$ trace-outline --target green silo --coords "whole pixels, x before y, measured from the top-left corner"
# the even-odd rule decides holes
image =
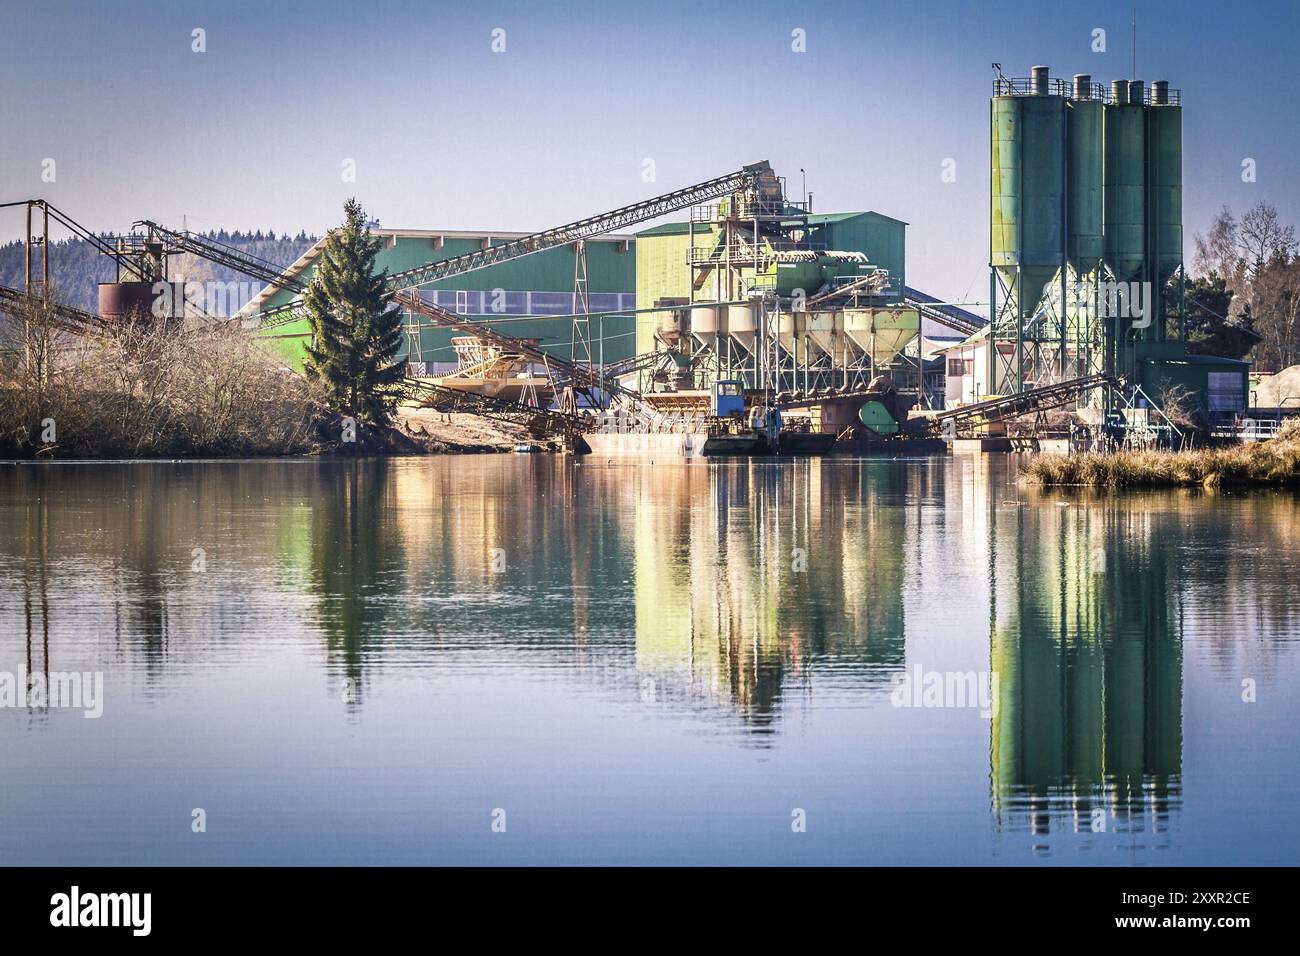
[[[1003,309],[996,311],[992,331],[995,340],[1014,343],[1015,368],[998,368],[998,348],[990,349],[989,382],[994,392],[1023,390],[1025,364],[1034,365],[1035,359],[1025,354],[1024,335],[1025,320],[1035,314],[1047,288],[1065,264],[1065,175],[1066,99],[1052,88],[1046,67],[1036,66],[1028,88],[998,84],[991,104],[991,237],[990,264],[1003,285]]]
[[[1074,91],[1067,110],[1068,142],[1067,192],[1068,196],[1068,260],[1077,273],[1086,274],[1098,268],[1104,256],[1103,233],[1103,116],[1104,106],[1102,101],[1092,96],[1091,77],[1085,73],[1074,76]]]
[[[1104,237],[1105,267],[1110,279],[1126,291],[1147,280],[1146,257],[1146,127],[1144,95],[1140,81],[1115,80],[1112,85],[1111,103],[1104,110]],[[1103,307],[1103,322],[1108,336],[1106,370],[1121,376],[1135,375],[1134,340],[1151,336],[1151,330],[1135,328],[1131,315],[1132,300],[1121,302],[1113,292]]]
[[[1100,285],[1104,255],[1104,105],[1101,91],[1093,88],[1090,74],[1077,74],[1074,78],[1072,94],[1067,104],[1067,250],[1069,285],[1064,313],[1061,373],[1064,378],[1080,377],[1102,370],[1103,348],[1100,324]]]
[[[1127,282],[1141,279],[1145,263],[1145,112],[1140,93],[1137,103],[1129,102],[1129,84],[1121,79],[1112,83],[1112,102],[1104,108],[1104,206],[1105,224],[1104,249],[1107,268],[1116,281]]]
[[[1182,267],[1182,119],[1177,94],[1171,99],[1167,81],[1157,81],[1152,84],[1151,106],[1146,110],[1147,246],[1148,274],[1152,282],[1153,293],[1159,305],[1154,331],[1160,341],[1168,336],[1162,291]]]

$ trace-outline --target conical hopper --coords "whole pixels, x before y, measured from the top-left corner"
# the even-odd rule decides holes
[[[691,332],[702,347],[716,352],[717,343],[719,336],[723,331],[724,322],[721,307],[711,304],[700,307],[698,303],[691,311]]]
[[[839,323],[836,318],[841,314],[832,310],[807,313],[807,330],[813,346],[814,351],[821,352],[834,357],[837,349],[837,327]]]
[[[911,309],[848,309],[843,314],[843,329],[850,342],[864,354],[870,355],[875,364],[887,364],[916,337],[920,328],[919,312]]]
[[[756,314],[756,307],[749,305],[731,305],[727,309],[726,331],[733,341],[748,353],[753,355],[755,344],[757,327]]]
[[[796,354],[796,343],[801,362],[803,359],[804,345],[803,339],[806,329],[806,322],[807,314],[803,312],[784,311],[779,315],[778,326],[778,339],[783,350],[792,356]]]

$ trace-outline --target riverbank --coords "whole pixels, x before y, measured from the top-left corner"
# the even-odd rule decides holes
[[[1081,486],[1114,489],[1142,489],[1172,487],[1300,487],[1300,419],[1287,422],[1276,439],[1221,448],[1186,451],[1129,451],[1067,455],[1040,455],[1033,458],[1021,469],[1020,477],[1023,482],[1046,487]]]
[[[229,323],[192,323],[182,327],[148,322],[127,322],[93,334],[75,335],[65,329],[33,320],[28,326],[0,326],[0,460],[66,460],[203,459],[333,455],[407,455],[499,452],[537,443],[524,427],[463,414],[448,415],[402,405],[390,427],[353,429],[327,405],[313,384],[266,353],[255,336]]]
[[[212,460],[285,457],[398,456],[492,454],[512,452],[522,446],[549,451],[562,450],[544,442],[539,443],[525,428],[464,413],[443,414],[430,409],[399,408],[393,426],[380,430],[362,429],[355,444],[340,441],[341,428],[336,416],[322,410],[292,431],[267,431],[260,439],[237,442],[197,443],[187,440],[170,440],[132,447],[118,436],[103,434],[98,438],[78,434],[76,441],[58,441],[57,426],[51,442],[14,441],[12,434],[0,437],[0,460],[32,461]]]

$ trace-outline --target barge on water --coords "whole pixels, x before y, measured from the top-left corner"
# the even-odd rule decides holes
[[[883,454],[906,455],[947,453],[946,442],[916,433],[918,423],[907,423],[895,396],[881,392],[800,402],[789,414],[761,391],[746,390],[738,380],[717,381],[712,389],[644,394],[643,399],[652,417],[604,412],[597,416],[596,427],[586,432],[575,451],[608,457],[625,456],[679,458],[780,455],[805,456]]]

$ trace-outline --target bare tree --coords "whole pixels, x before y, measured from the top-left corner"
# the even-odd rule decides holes
[[[1277,258],[1289,258],[1296,253],[1297,245],[1294,226],[1281,224],[1276,207],[1261,201],[1244,215],[1240,223],[1238,245],[1252,281],[1257,279],[1267,264]]]
[[[1255,327],[1264,338],[1252,351],[1252,355],[1264,366],[1278,371],[1300,362],[1300,256],[1290,258],[1279,255],[1269,260],[1261,270],[1255,284],[1255,302],[1252,307],[1256,316]]]
[[[1217,274],[1227,282],[1230,289],[1244,277],[1244,268],[1238,245],[1239,230],[1237,221],[1228,207],[1224,206],[1214,218],[1207,233],[1195,235],[1196,255],[1194,261],[1194,270],[1201,275]]]
[[[57,388],[57,376],[66,366],[65,356],[77,338],[58,311],[60,300],[57,290],[51,284],[39,292],[34,292],[13,307],[6,319],[0,317],[0,360],[3,364],[3,383],[8,394],[10,415],[5,416],[4,428],[19,443],[36,442],[41,431],[40,422],[48,416],[52,398]]]
[[[1294,226],[1282,224],[1276,206],[1260,201],[1238,221],[1226,205],[1216,215],[1205,235],[1195,235],[1196,254],[1193,268],[1202,275],[1217,274],[1223,278],[1232,297],[1227,318],[1236,323],[1247,308],[1257,317],[1263,304],[1260,300],[1258,286],[1261,275],[1271,262],[1278,259],[1289,260],[1300,246],[1296,238]]]
[[[197,454],[283,454],[311,449],[318,406],[305,381],[270,355],[256,335],[229,321],[157,318],[148,312],[120,317],[103,328],[79,335],[68,332],[49,302],[37,299],[15,309],[15,320],[0,324],[0,454],[64,454],[98,456],[167,456]]]

